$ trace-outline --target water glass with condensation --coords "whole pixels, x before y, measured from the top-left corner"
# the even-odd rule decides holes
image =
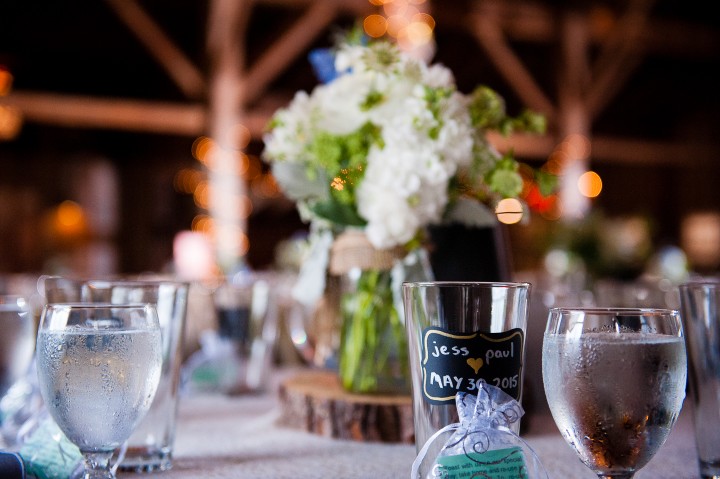
[[[182,351],[186,320],[189,283],[181,281],[153,279],[80,280],[63,277],[42,277],[39,286],[48,303],[65,302],[104,302],[116,304],[149,303],[156,307],[161,328],[163,361],[159,386],[149,411],[128,440],[127,447],[119,466],[119,470],[141,472],[162,471],[171,469],[179,398],[180,373],[183,358]]]
[[[720,281],[698,281],[685,283],[680,286],[682,315],[686,331],[686,336],[689,358],[690,379],[689,383],[694,407],[694,422],[700,472],[702,478],[720,479]]]

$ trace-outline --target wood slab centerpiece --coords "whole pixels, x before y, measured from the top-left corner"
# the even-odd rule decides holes
[[[411,395],[354,394],[343,389],[336,372],[324,370],[314,370],[299,373],[287,379],[280,385],[279,392],[281,411],[279,425],[302,430],[327,437],[351,440],[414,444],[414,432]]]

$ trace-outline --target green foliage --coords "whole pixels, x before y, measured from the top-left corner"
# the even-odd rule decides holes
[[[390,271],[368,270],[362,272],[355,290],[343,295],[341,309],[343,316],[339,365],[339,374],[344,387],[352,392],[363,393],[374,392],[385,382],[396,382],[395,372],[389,363],[394,360],[403,368],[401,376],[407,381],[409,376],[407,342],[404,326],[393,303],[392,278]]]
[[[548,196],[553,193],[556,189],[558,184],[558,177],[555,175],[542,170],[536,170],[534,173],[535,180],[538,186],[540,193],[544,196]]]

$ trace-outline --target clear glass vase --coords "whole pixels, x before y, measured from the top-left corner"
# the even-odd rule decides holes
[[[342,385],[347,391],[364,394],[410,394],[410,382],[407,341],[400,285],[405,281],[421,281],[432,280],[432,275],[425,251],[419,247],[404,256],[397,255],[396,259],[371,267],[367,260],[370,256],[363,254],[364,259],[354,266],[346,267],[342,279],[342,294],[340,302],[341,330],[338,371]]]

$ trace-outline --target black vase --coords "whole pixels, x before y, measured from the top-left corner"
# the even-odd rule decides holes
[[[434,226],[429,229],[430,239],[430,262],[436,281],[510,281],[512,271],[509,245],[502,225],[482,227],[470,227],[457,223]]]

